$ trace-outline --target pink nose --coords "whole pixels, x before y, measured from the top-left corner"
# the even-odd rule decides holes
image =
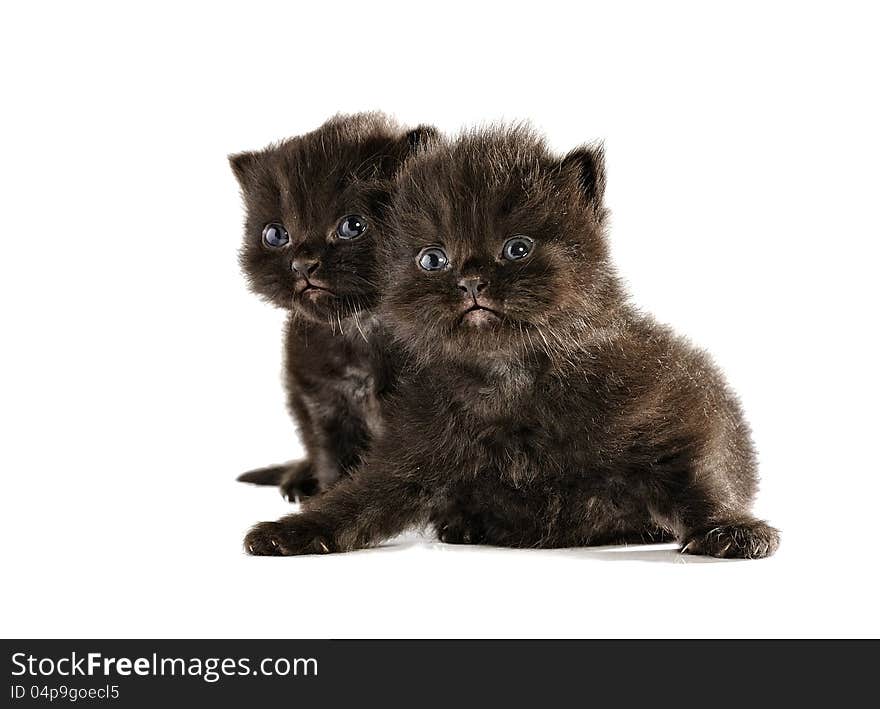
[[[293,271],[303,276],[311,275],[319,266],[319,260],[309,257],[297,257],[293,259],[291,266]]]
[[[470,276],[459,279],[458,288],[465,294],[476,300],[478,294],[484,290],[488,286],[488,282],[479,276]]]

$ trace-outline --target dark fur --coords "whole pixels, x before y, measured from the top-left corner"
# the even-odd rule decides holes
[[[412,159],[403,170],[392,209],[393,230],[385,249],[390,276],[381,314],[411,357],[385,421],[385,430],[353,475],[305,506],[305,512],[254,527],[244,542],[252,554],[284,555],[346,551],[374,545],[412,525],[431,524],[446,541],[521,547],[566,547],[670,536],[688,553],[751,558],[772,555],[778,544],[778,532],[749,513],[757,482],[755,455],[739,404],[708,356],[629,304],[609,260],[605,234],[603,151],[595,147],[580,148],[561,159],[549,153],[540,139],[524,128],[469,133]],[[432,274],[419,269],[415,257],[424,246],[444,245],[452,268]],[[502,261],[499,256],[505,238],[524,233],[536,241],[532,256],[522,261]],[[475,296],[462,291],[462,277],[476,277],[488,284]],[[462,315],[476,300],[502,314],[499,318],[484,310]]]
[[[253,291],[275,305],[290,310],[285,339],[285,367],[289,407],[299,427],[308,459],[247,472],[238,479],[249,483],[279,485],[290,499],[315,495],[355,467],[381,422],[380,404],[394,382],[395,350],[372,311],[377,301],[380,272],[376,251],[382,238],[382,212],[387,203],[392,177],[407,156],[435,132],[428,126],[406,131],[382,115],[373,113],[334,117],[316,130],[259,151],[231,155],[230,162],[241,188],[247,212],[240,262]],[[368,227],[362,237],[349,241],[340,240],[334,232],[340,219],[352,213],[366,217]],[[273,221],[285,226],[291,241],[280,249],[263,244],[263,227]],[[316,264],[307,276],[292,269],[294,259]],[[308,282],[330,290],[332,295],[323,290],[302,291]]]

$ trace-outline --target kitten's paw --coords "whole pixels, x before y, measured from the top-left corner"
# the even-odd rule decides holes
[[[441,542],[451,544],[479,544],[483,543],[485,536],[481,525],[472,521],[468,521],[459,519],[435,522],[434,527],[438,538]]]
[[[311,474],[311,470],[305,472],[299,471],[293,471],[284,478],[279,485],[282,496],[290,502],[296,503],[319,494],[320,488],[318,481]]]
[[[732,558],[753,559],[769,557],[775,552],[779,544],[779,531],[759,519],[746,521],[725,523],[692,534],[686,539],[681,549],[681,553],[704,555],[722,558]]]
[[[239,481],[259,485],[277,485],[283,497],[291,502],[297,502],[320,493],[319,482],[315,479],[310,461],[306,460],[301,460],[284,464],[260,468],[242,474],[236,479]]]
[[[244,545],[247,552],[252,555],[267,556],[287,556],[311,554],[325,554],[334,551],[331,543],[329,534],[322,534],[311,525],[285,521],[283,522],[265,522],[257,525],[245,536]]]

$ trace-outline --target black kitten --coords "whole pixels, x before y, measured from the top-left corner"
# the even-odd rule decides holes
[[[238,479],[259,484],[278,484],[289,499],[314,495],[354,467],[380,424],[379,404],[394,380],[395,357],[387,337],[372,312],[377,300],[378,267],[376,250],[382,236],[381,210],[387,200],[391,179],[406,157],[434,132],[432,128],[403,129],[379,113],[336,116],[314,131],[256,152],[241,153],[230,157],[231,166],[240,184],[247,211],[244,239],[240,260],[252,290],[276,306],[291,310],[286,333],[286,381],[290,408],[300,428],[308,459],[247,472]]]
[[[736,399],[707,356],[630,306],[609,261],[605,237],[603,154],[596,148],[580,148],[560,160],[526,129],[471,133],[414,158],[403,170],[392,208],[393,229],[385,250],[390,272],[382,313],[397,338],[412,354],[380,437],[355,473],[296,515],[254,527],[244,542],[250,553],[280,555],[345,551],[375,544],[413,524],[430,523],[444,540],[521,547],[581,546],[671,534],[687,553],[753,558],[771,555],[778,545],[778,531],[748,513],[758,480],[750,435]]]

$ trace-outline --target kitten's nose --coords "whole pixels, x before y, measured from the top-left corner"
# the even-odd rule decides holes
[[[311,275],[318,267],[320,262],[316,258],[305,256],[293,258],[291,267],[294,272],[305,277]]]
[[[488,285],[488,281],[479,276],[470,276],[459,279],[458,288],[476,301],[478,294],[484,290]]]

